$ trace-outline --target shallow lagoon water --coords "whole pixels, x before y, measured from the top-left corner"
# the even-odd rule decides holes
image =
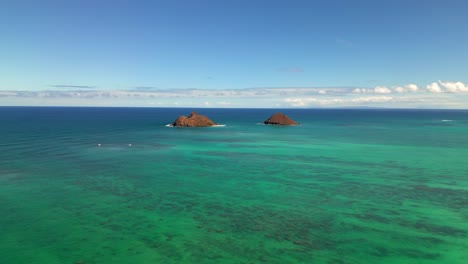
[[[302,125],[293,127],[276,127],[257,124],[276,111],[269,109],[201,109],[197,111],[226,126],[209,128],[172,128],[164,126],[181,114],[188,114],[192,109],[134,108],[42,108],[2,107],[0,111],[0,263],[466,263],[468,254],[468,111],[438,110],[281,110]]]

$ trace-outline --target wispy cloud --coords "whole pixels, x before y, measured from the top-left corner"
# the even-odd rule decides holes
[[[395,98],[388,96],[376,96],[378,97],[371,96],[366,97],[344,98],[318,98],[314,97],[294,98],[287,98],[283,101],[294,107],[299,107],[322,106],[348,106],[363,105],[375,103],[384,103],[392,101]]]
[[[389,87],[383,86],[377,86],[373,88],[356,88],[351,92],[358,94],[373,94],[371,93],[380,94],[388,94],[396,92],[397,93],[406,93],[417,92],[419,91],[419,87],[415,84],[404,84],[406,85]],[[432,87],[426,89],[430,92],[435,92],[437,89],[437,87]],[[442,92],[442,90],[439,91]]]
[[[80,85],[74,85],[60,84],[57,84],[53,85],[48,85],[51,87],[57,88],[61,88],[78,89],[93,89],[97,88],[96,86]]]
[[[392,93],[392,90],[384,86],[376,86],[378,87],[368,89],[364,88],[357,88],[352,91],[354,93],[372,93],[385,94]]]
[[[152,86],[137,86],[129,88],[133,90],[145,91],[149,91],[158,89],[158,87]]]

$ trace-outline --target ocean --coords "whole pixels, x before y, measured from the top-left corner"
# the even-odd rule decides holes
[[[271,109],[103,108],[28,107],[0,107],[0,264],[61,263],[81,264],[100,263],[290,263],[438,263],[467,263],[468,255],[468,110],[306,109],[285,109],[279,110],[298,122],[299,126],[276,127],[259,124],[278,110]],[[227,126],[204,128],[173,128],[164,126],[183,114],[187,115],[193,110]]]

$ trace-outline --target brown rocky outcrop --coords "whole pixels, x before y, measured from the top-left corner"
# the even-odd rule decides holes
[[[281,113],[278,112],[274,114],[262,123],[272,125],[297,125],[299,124],[285,115]]]
[[[172,124],[173,126],[178,127],[204,127],[213,126],[217,124],[205,116],[201,115],[199,115],[195,112],[192,112],[188,117],[184,116],[183,115],[178,117]]]

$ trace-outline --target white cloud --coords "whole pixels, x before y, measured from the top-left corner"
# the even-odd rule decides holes
[[[385,86],[377,86],[374,88],[356,88],[352,90],[352,93],[371,94],[389,94],[393,92],[394,91],[398,93],[411,92],[417,92],[419,88],[416,84],[407,84],[403,86],[398,86],[394,87],[391,89]]]
[[[309,98],[287,98],[286,97],[285,102],[294,107],[304,107],[308,105],[313,102],[317,102],[317,99],[316,99],[312,97],[307,97]]]
[[[400,86],[394,87],[394,90],[399,93],[410,92],[417,92],[419,88],[418,87],[416,84],[407,84],[403,86]]]
[[[385,94],[392,93],[392,91],[388,88],[384,86],[378,86],[374,88],[365,89],[367,88],[357,88],[352,91],[354,93],[372,93]]]
[[[415,84],[408,84],[404,86],[408,91],[414,92],[418,91],[418,86]]]
[[[375,97],[368,97],[352,98],[350,101],[354,103],[379,103],[388,102],[393,100],[393,97],[387,96],[379,96]]]
[[[426,86],[426,88],[429,92],[436,93],[441,93],[442,91],[439,85],[435,82],[432,83]]]
[[[392,91],[388,88],[383,86],[379,86],[375,88],[374,89],[375,93],[379,93],[383,94],[392,93]]]
[[[461,82],[443,82],[439,80],[438,83],[443,87],[444,87],[447,92],[454,93],[459,93],[468,92],[468,86]]]
[[[280,88],[268,87],[237,89],[166,89],[120,90],[98,89],[63,90],[16,91],[0,90],[0,105],[58,105],[81,106],[156,106],[205,107],[336,107],[359,106],[398,107],[421,108],[429,107],[438,108],[466,108],[468,104],[468,86],[461,81],[439,81],[431,83],[426,86],[413,84],[409,84],[398,86],[377,86],[373,88],[329,87],[284,87]]]
[[[356,88],[352,90],[352,93],[365,93],[366,89],[362,88]]]
[[[300,107],[317,106],[340,106],[364,104],[375,103],[383,103],[392,101],[395,98],[388,96],[368,96],[366,97],[344,98],[321,98],[319,99],[314,97],[292,98],[286,98],[284,101],[291,106],[296,107]]]
[[[401,93],[406,92],[405,88],[400,86],[398,86],[394,88],[395,91],[399,93]]]

